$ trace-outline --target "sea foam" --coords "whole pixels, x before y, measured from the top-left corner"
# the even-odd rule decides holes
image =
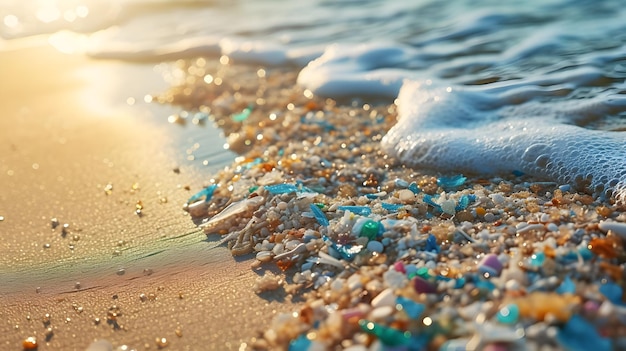
[[[405,163],[445,171],[490,174],[518,171],[572,185],[579,189],[588,188],[599,194],[614,195],[617,201],[626,202],[626,133],[591,130],[572,125],[559,123],[553,118],[530,117],[526,118],[507,118],[512,109],[493,109],[499,101],[485,93],[449,87],[438,87],[431,84],[415,81],[407,81],[401,89],[397,101],[399,112],[398,122],[382,140],[382,147]],[[557,113],[546,106],[544,116]],[[581,103],[582,112],[586,109]],[[518,113],[524,111],[518,107]]]
[[[385,96],[396,99],[399,115],[397,123],[382,140],[383,149],[406,164],[451,172],[470,172],[480,174],[501,174],[517,171],[562,183],[570,184],[579,189],[588,189],[599,195],[614,195],[618,201],[626,203],[626,133],[594,130],[581,127],[600,119],[626,111],[626,97],[610,89],[581,99],[565,98],[572,92],[604,84],[612,78],[593,65],[586,65],[528,75],[523,78],[475,86],[462,85],[440,78],[424,78],[424,72],[406,69],[407,66],[422,66],[436,55],[398,44],[365,44],[361,45],[334,45],[328,48],[322,56],[308,64],[300,73],[297,82],[318,95],[334,97],[359,96]],[[614,51],[591,55],[585,58],[589,62],[605,61],[624,52],[622,47]],[[457,62],[446,65],[439,65],[430,72],[443,77]],[[529,42],[535,42],[538,47],[545,44],[532,39],[523,43],[524,51],[532,52]],[[496,62],[504,57],[496,57],[489,60]]]

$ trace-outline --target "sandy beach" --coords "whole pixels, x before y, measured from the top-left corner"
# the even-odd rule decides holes
[[[27,337],[37,337],[40,350],[83,350],[100,338],[120,349],[223,350],[377,350],[395,347],[399,350],[564,350],[585,350],[586,345],[600,345],[600,351],[626,344],[626,310],[623,299],[626,220],[624,205],[560,183],[515,172],[496,176],[449,174],[407,166],[381,150],[380,141],[397,119],[396,105],[324,99],[296,84],[297,72],[291,67],[241,65],[227,57],[179,60],[170,67],[182,77],[181,84],[166,85],[151,65],[95,61],[59,54],[43,46],[2,53],[0,67],[13,67],[0,92],[10,98],[2,107],[2,150],[0,228],[3,238],[0,276],[3,310],[2,343],[18,351]],[[189,129],[189,117],[200,110],[207,116],[204,140],[237,152],[239,156],[214,168],[204,167]],[[190,204],[188,214],[181,206],[203,187],[209,200]],[[162,104],[142,102],[146,93]],[[47,67],[37,65],[40,56],[46,56]],[[216,123],[227,139],[207,124]]]
[[[236,349],[265,325],[277,311],[288,310],[283,294],[259,296],[250,288],[258,276],[246,261],[235,261],[225,247],[218,247],[197,228],[181,206],[192,193],[200,189],[207,177],[199,167],[181,162],[188,132],[179,126],[166,123],[169,108],[153,105],[129,104],[128,98],[142,99],[144,94],[157,93],[167,86],[150,65],[124,65],[113,62],[92,61],[76,56],[62,54],[47,46],[34,46],[0,52],[2,72],[0,118],[0,217],[0,303],[4,306],[0,311],[0,344],[4,350],[21,350],[23,339],[37,337],[40,350],[85,350],[93,340],[106,339],[116,346],[126,345],[133,349],[158,349],[156,338],[167,338],[159,344],[173,350]]]

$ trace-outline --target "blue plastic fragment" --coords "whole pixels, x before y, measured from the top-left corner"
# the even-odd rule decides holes
[[[339,256],[341,258],[345,260],[350,261],[354,259],[355,255],[362,251],[363,246],[359,245],[354,245],[354,246],[349,244],[343,245],[338,244],[331,241],[330,244],[330,248],[336,252]]]
[[[571,190],[571,186],[569,184],[565,184],[560,186],[559,185],[559,190],[561,190],[563,192],[567,192]]]
[[[435,236],[433,234],[429,234],[428,238],[426,240],[426,244],[425,251],[438,253],[440,252],[440,248],[438,244],[437,245],[437,240]]]
[[[586,351],[590,350],[599,351],[609,351],[613,350],[612,344],[611,340],[603,337],[598,333],[594,326],[579,315],[573,315],[565,325],[557,331],[556,339],[557,341],[563,349],[571,351]]]
[[[565,278],[556,290],[557,293],[562,294],[571,294],[575,293],[576,287],[575,283],[573,282],[569,276],[566,276]]]
[[[524,175],[525,173],[521,171],[517,170],[513,170],[515,171],[512,171],[512,174],[517,177],[520,177]]]
[[[608,300],[614,304],[619,305],[624,305],[624,302],[622,300],[623,293],[623,289],[617,284],[609,282],[599,285],[599,290]]]
[[[281,194],[290,193],[298,191],[298,189],[295,185],[282,183],[283,184],[278,184],[264,186],[266,187],[264,188],[272,194]]]
[[[376,194],[367,194],[365,195],[368,199],[372,200],[376,199],[380,197],[380,195]]]
[[[401,306],[402,310],[406,313],[409,318],[414,319],[418,319],[426,309],[425,305],[416,302],[410,299],[406,298],[402,296],[398,296],[396,299],[396,303]]]
[[[300,335],[297,339],[292,340],[289,345],[289,351],[304,351],[308,349],[311,345],[311,340],[310,340],[303,334],[304,335]]]
[[[417,194],[421,192],[421,190],[416,183],[417,182],[413,182],[409,184],[408,189],[412,191],[415,194]]]
[[[217,188],[217,184],[213,184],[201,190],[189,198],[187,202],[190,203],[194,202],[198,200],[203,197],[205,197],[205,202],[206,202],[210,201],[216,188]]]
[[[394,204],[383,202],[381,204],[382,208],[388,211],[395,212],[404,207],[404,205],[400,204]]]
[[[433,200],[433,196],[426,194],[425,194],[423,198],[423,201],[429,205],[441,211],[441,206]]]
[[[340,210],[353,212],[352,213],[364,216],[369,216],[372,212],[371,208],[370,208],[366,206],[340,206],[336,209]]]
[[[583,261],[588,261],[592,259],[593,259],[593,252],[587,248],[586,247],[578,250],[578,252],[580,255],[581,258],[582,256]]]
[[[455,175],[457,176],[447,177],[441,177],[437,179],[437,185],[445,189],[453,189],[458,187],[464,184],[467,179],[467,178],[462,175]]]
[[[310,208],[314,215],[318,223],[322,226],[328,226],[329,222],[325,215],[318,206],[314,204],[310,204]]]
[[[469,206],[470,200],[470,196],[466,195],[462,195],[459,199],[458,203],[455,207],[455,211],[460,211],[464,210]]]
[[[405,180],[398,178],[394,180],[395,186],[402,188],[407,188],[409,185],[409,183]]]

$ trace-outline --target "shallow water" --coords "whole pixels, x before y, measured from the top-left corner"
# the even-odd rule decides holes
[[[127,60],[158,61],[200,55],[228,55],[236,64],[250,62],[272,65],[293,65],[300,73],[298,82],[316,94],[336,98],[371,98],[393,100],[404,86],[400,99],[400,122],[383,141],[384,148],[407,163],[443,170],[483,172],[520,171],[583,187],[588,184],[598,193],[617,193],[624,201],[626,182],[626,134],[617,131],[626,130],[626,105],[624,80],[626,76],[626,12],[621,1],[528,1],[515,5],[499,1],[327,1],[295,2],[274,0],[256,1],[169,1],[123,0],[104,2],[92,0],[29,2],[0,0],[1,35],[6,40],[43,33],[50,36],[49,42],[61,51],[82,53],[94,57]]]

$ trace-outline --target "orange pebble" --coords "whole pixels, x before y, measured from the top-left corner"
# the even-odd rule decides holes
[[[37,350],[38,346],[38,345],[37,341],[35,337],[29,337],[25,339],[24,339],[22,343],[23,349],[26,350]]]
[[[480,216],[484,216],[486,214],[486,210],[485,209],[481,207],[477,207],[475,210],[477,215]]]

